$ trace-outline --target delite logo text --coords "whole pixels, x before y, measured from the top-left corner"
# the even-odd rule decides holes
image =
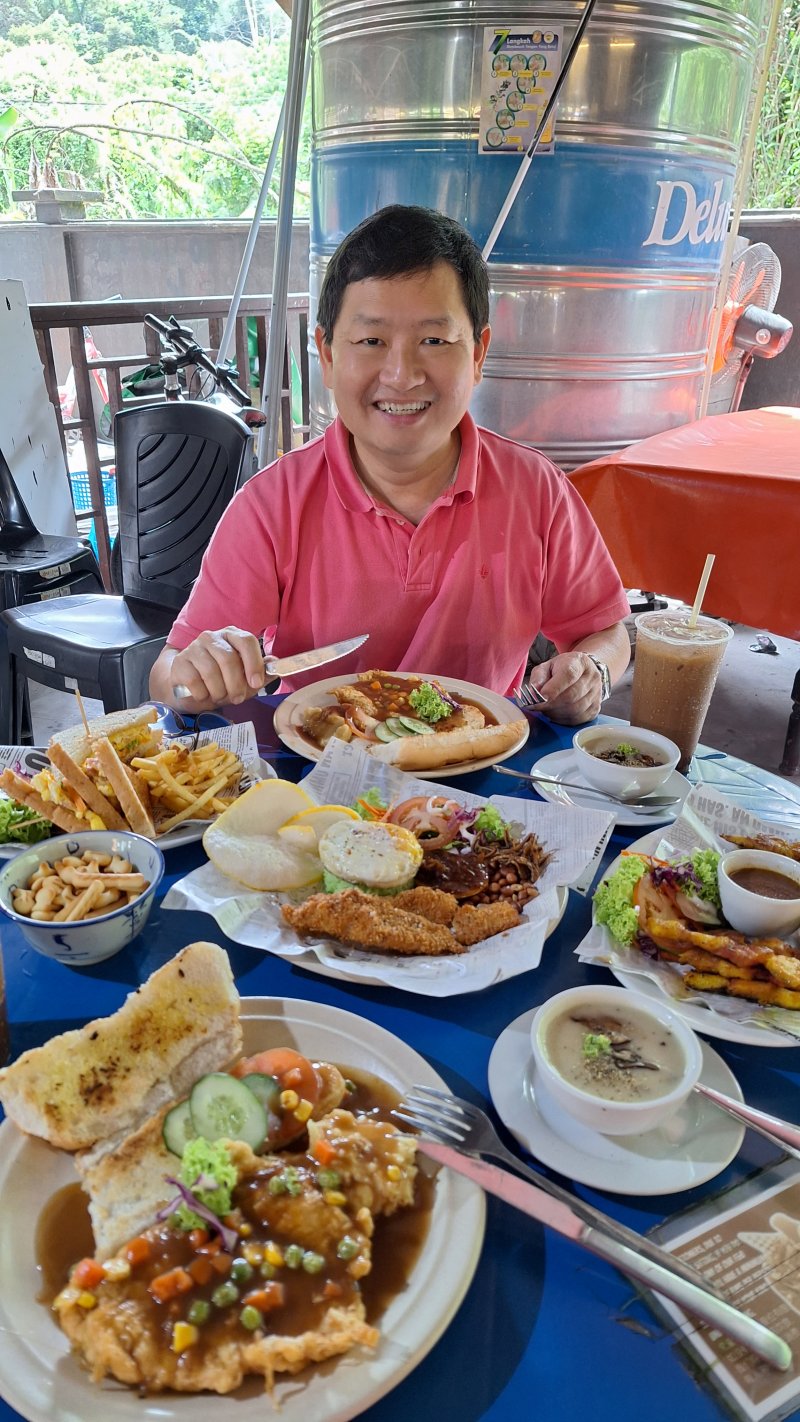
[[[687,181],[658,180],[659,198],[650,232],[642,245],[675,245],[687,239],[692,246],[723,241],[727,229],[729,216],[729,203],[722,200],[723,179],[718,179],[714,186],[712,197],[699,201],[695,187]]]

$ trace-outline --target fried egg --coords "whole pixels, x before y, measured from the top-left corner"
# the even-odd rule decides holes
[[[386,890],[404,886],[413,878],[422,860],[423,852],[421,844],[409,830],[394,824],[343,820],[330,826],[320,838],[318,851],[323,867],[338,878],[372,888]]]

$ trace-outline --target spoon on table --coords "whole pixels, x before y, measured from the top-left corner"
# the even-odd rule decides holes
[[[602,799],[636,810],[641,810],[645,812],[675,805],[680,802],[681,796],[652,795],[629,798],[619,797],[587,785],[538,775],[533,772],[520,772],[496,763],[492,768],[499,773],[527,781],[535,785],[539,783],[579,790],[584,793],[598,796]]]
[[[800,1128],[768,1113],[752,1107],[698,1081],[692,1089],[720,1109],[770,1141],[785,1152],[800,1159]]]

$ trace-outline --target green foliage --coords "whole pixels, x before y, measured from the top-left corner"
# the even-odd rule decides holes
[[[779,23],[776,47],[769,69],[766,91],[757,133],[747,205],[754,208],[800,207],[800,0],[784,0]]]

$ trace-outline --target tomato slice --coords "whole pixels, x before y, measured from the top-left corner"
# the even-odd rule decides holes
[[[238,1078],[254,1073],[275,1077],[281,1091],[295,1091],[300,1101],[309,1101],[313,1107],[317,1102],[321,1092],[321,1082],[311,1062],[299,1052],[286,1046],[263,1051],[239,1061],[233,1069],[231,1074]],[[305,1120],[298,1120],[292,1107],[277,1114],[270,1113],[266,1144],[272,1149],[286,1144],[306,1130]]]
[[[645,872],[637,882],[633,892],[633,903],[639,910],[639,927],[646,932],[647,919],[652,916],[667,919],[682,919],[683,915],[679,911],[675,903],[674,892],[665,885],[657,888],[653,883],[649,873]]]

